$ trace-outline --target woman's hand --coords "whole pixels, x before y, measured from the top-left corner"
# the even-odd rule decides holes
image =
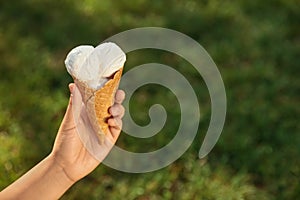
[[[72,83],[69,87],[71,95],[68,107],[65,115],[61,125],[58,132],[52,152],[50,155],[55,161],[64,171],[67,177],[73,182],[77,181],[85,176],[95,169],[100,163],[84,146],[77,132],[76,124],[74,118],[72,108],[72,104],[77,102],[81,103],[81,97],[76,85]],[[115,104],[108,109],[113,118],[108,119],[109,130],[109,134],[105,135],[107,141],[109,141],[110,145],[102,145],[101,150],[105,156],[107,155],[118,138],[122,128],[122,123],[121,119],[124,114],[124,109],[121,104],[125,97],[125,93],[121,90],[117,90],[115,98]]]

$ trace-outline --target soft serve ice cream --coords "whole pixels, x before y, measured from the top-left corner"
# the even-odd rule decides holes
[[[78,46],[70,51],[66,58],[65,63],[67,70],[73,78],[75,83],[79,89],[84,103],[85,104],[90,122],[98,137],[100,142],[103,141],[103,136],[108,132],[107,118],[111,116],[108,112],[108,108],[113,104],[115,93],[118,87],[126,57],[125,53],[115,44],[111,42],[103,43],[96,47],[85,45]]]

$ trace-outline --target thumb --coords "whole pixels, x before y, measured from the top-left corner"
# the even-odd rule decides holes
[[[73,113],[73,109],[72,109],[74,100],[76,103],[76,98],[75,91],[76,87],[74,83],[70,83],[72,84],[69,84],[70,96],[69,103],[67,107],[66,112],[63,119],[61,126],[61,129],[65,131],[75,128],[75,123]]]

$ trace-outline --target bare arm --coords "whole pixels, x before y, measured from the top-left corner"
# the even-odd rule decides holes
[[[62,168],[56,164],[52,156],[48,156],[24,175],[12,184],[5,189],[0,193],[0,199],[58,199],[66,190],[72,186],[75,182],[69,179]]]
[[[73,91],[78,88],[73,84],[69,84],[71,95],[70,101],[65,115],[57,135],[53,149],[49,156],[48,156],[24,175],[17,180],[2,191],[0,193],[0,199],[28,199],[32,200],[37,199],[59,199],[72,185],[95,169],[100,163],[100,161],[96,160],[84,147],[77,133],[71,107],[72,101],[78,98]],[[124,92],[119,90],[116,94],[115,103],[109,110],[113,117],[108,120],[108,124],[110,125],[110,138],[113,138],[113,144],[117,139],[121,131],[122,122],[121,119],[124,114],[124,109],[121,104],[125,96]]]

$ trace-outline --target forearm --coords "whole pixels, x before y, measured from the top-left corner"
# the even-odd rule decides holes
[[[0,199],[24,199],[24,200],[28,199],[32,200],[37,199],[57,199],[63,195],[66,190],[72,186],[75,183],[69,179],[64,171],[60,166],[56,164],[54,159],[52,156],[48,156],[37,165],[16,181],[1,192],[0,193]]]

